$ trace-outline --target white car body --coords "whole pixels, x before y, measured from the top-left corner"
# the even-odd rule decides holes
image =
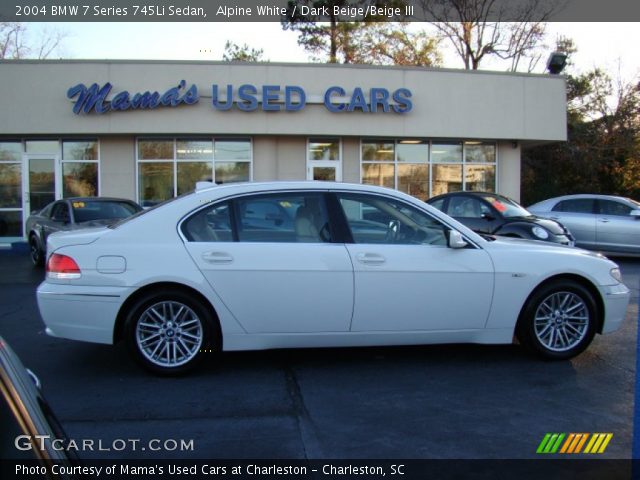
[[[604,257],[579,249],[538,242],[508,239],[486,240],[431,206],[397,191],[371,186],[321,182],[279,182],[224,185],[200,190],[149,211],[115,228],[101,228],[50,235],[47,253],[72,256],[81,270],[80,278],[47,278],[37,289],[38,304],[49,335],[90,342],[111,344],[123,337],[121,313],[136,292],[151,291],[160,285],[183,286],[206,300],[219,322],[222,350],[243,350],[276,348],[464,343],[499,344],[512,342],[516,323],[528,298],[538,286],[552,278],[572,276],[590,286],[603,312],[599,333],[615,331],[625,317],[630,291],[610,274],[616,265]],[[449,229],[459,232],[471,248],[450,248],[446,246],[339,243],[189,242],[178,227],[190,213],[223,199],[260,193],[298,192],[348,192],[379,195],[410,206],[438,220]]]

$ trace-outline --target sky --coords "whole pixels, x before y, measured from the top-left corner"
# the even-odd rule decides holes
[[[66,37],[57,56],[65,58],[86,59],[153,59],[176,60],[221,60],[226,40],[263,49],[266,58],[275,62],[309,62],[307,53],[297,45],[297,33],[283,30],[277,22],[227,23],[220,22],[204,23],[80,23],[30,24],[31,35],[37,35],[41,29],[57,28],[65,32]],[[548,23],[546,44],[553,46],[558,35],[567,36],[574,39],[579,50],[573,58],[575,72],[584,72],[596,66],[604,67],[615,78],[619,70],[623,79],[630,80],[640,77],[640,57],[637,50],[640,43],[640,23],[588,23]],[[461,60],[450,49],[445,48],[444,67],[462,68]],[[507,65],[488,62],[480,66],[485,69],[504,70]],[[414,28],[431,27],[427,24],[413,24]],[[541,62],[536,71],[542,73],[544,66]]]

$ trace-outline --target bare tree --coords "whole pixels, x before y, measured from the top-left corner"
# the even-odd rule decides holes
[[[28,28],[27,24],[18,22],[0,22],[0,59],[14,59],[29,58],[46,59],[59,47],[66,36],[65,32],[55,29],[45,29],[40,32],[38,39],[32,42],[28,34]]]
[[[510,62],[509,70],[514,71],[524,68],[528,71],[532,71],[542,56],[538,48],[545,37],[546,22],[556,10],[557,6],[547,0],[527,0],[513,3],[497,0],[420,0],[425,12],[436,21],[431,23],[452,45],[466,68],[476,70],[485,58],[493,56]]]

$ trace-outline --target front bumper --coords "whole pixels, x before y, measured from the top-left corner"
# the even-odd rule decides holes
[[[45,281],[37,288],[37,300],[40,313],[46,327],[46,333],[51,336],[96,343],[113,344],[115,323],[120,308],[130,292],[130,288],[116,287],[92,287],[49,283]]]
[[[619,328],[626,316],[627,307],[630,300],[630,290],[624,284],[620,283],[616,285],[601,287],[603,295],[604,307],[604,319],[602,331],[603,334],[613,332]]]

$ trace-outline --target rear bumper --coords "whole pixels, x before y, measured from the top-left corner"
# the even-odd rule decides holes
[[[623,283],[617,285],[601,287],[603,291],[604,309],[604,318],[602,334],[613,332],[619,328],[626,316],[627,307],[630,299],[630,291]]]
[[[40,313],[46,327],[46,333],[51,336],[89,342],[108,344],[113,344],[115,322],[119,309],[129,293],[129,289],[120,287],[97,287],[77,286],[49,283],[45,281],[37,288],[37,300]]]

